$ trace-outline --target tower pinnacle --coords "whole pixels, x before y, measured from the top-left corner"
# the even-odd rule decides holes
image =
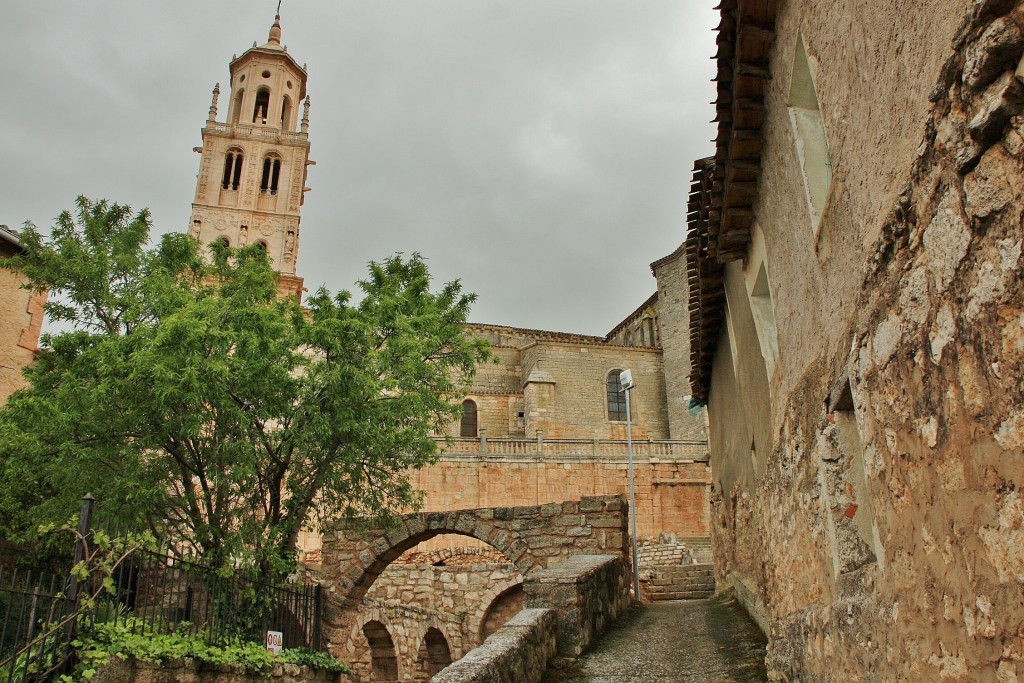
[[[281,36],[280,15],[277,14],[270,29],[268,40],[268,45],[277,46],[281,45]]]

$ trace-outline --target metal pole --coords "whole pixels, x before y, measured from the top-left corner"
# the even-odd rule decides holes
[[[624,391],[626,399],[627,431],[628,470],[630,501],[631,537],[633,568],[633,587],[636,600],[640,602],[638,553],[637,544],[637,512],[635,498],[633,454],[631,434],[631,417],[630,394],[631,388],[627,387]]]

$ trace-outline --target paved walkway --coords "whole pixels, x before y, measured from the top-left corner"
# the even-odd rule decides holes
[[[767,681],[764,667],[765,639],[757,627],[733,600],[713,599],[655,603],[642,606],[608,630],[591,650],[569,668],[550,672],[542,683],[750,683]]]

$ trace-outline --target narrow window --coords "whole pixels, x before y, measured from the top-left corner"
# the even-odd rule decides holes
[[[283,99],[281,118],[281,129],[291,129],[292,106],[290,98],[286,95]]]
[[[778,336],[774,313],[774,307],[768,278],[764,262],[762,261],[749,296],[752,313],[762,356],[765,362],[767,375],[769,380],[773,377],[779,353],[778,348]]]
[[[272,194],[276,194],[278,190],[278,185],[280,173],[281,161],[280,159],[274,159],[272,166],[272,174],[270,188]]]
[[[240,115],[242,108],[242,104],[244,96],[244,89],[240,89],[235,98],[233,104],[231,116],[231,122],[236,125],[240,119]]]
[[[620,377],[621,370],[615,369],[608,374],[606,383],[607,389],[608,419],[611,421],[626,421],[627,417],[626,398],[620,381]]]
[[[802,37],[797,42],[793,65],[788,105],[790,117],[804,182],[806,199],[811,219],[812,231],[817,235],[832,176],[832,162],[810,65]]]
[[[259,123],[266,124],[269,107],[270,94],[269,90],[265,88],[258,91],[254,107],[253,119],[253,123]]]
[[[462,417],[460,421],[460,436],[474,438],[478,436],[477,404],[473,401],[468,399],[462,403]]]
[[[237,190],[240,184],[240,179],[242,171],[243,157],[241,152],[237,152],[235,156],[235,163],[232,181],[232,189]]]
[[[264,158],[261,177],[260,189],[261,193],[267,193],[276,194],[278,189],[278,185],[280,174],[281,160],[275,155],[269,155]]]
[[[243,157],[241,150],[229,150],[226,154],[224,172],[222,182],[222,189],[228,189],[237,190],[239,185],[242,167]]]
[[[263,162],[261,181],[260,187],[261,193],[265,193],[268,191],[270,182],[272,161],[270,157],[266,157]]]
[[[653,318],[648,318],[645,323],[647,327],[647,332],[650,342],[649,346],[657,346],[658,342],[656,334],[656,329],[655,322]]]
[[[228,189],[230,185],[232,174],[234,158],[234,153],[229,151],[226,156],[222,184],[222,189]]]
[[[647,321],[645,320],[641,322],[640,330],[641,340],[641,346],[650,346],[650,337],[647,325]]]

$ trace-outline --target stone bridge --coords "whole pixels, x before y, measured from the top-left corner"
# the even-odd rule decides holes
[[[362,530],[343,529],[324,532],[319,578],[327,597],[324,619],[325,634],[332,652],[352,665],[357,680],[410,681],[426,680],[443,666],[472,650],[522,606],[522,584],[533,574],[578,555],[625,555],[627,544],[627,506],[623,498],[607,496],[528,507],[501,507],[404,515],[390,529]],[[403,553],[438,535],[458,535],[483,541],[501,554],[501,561],[452,567],[395,563]],[[373,586],[390,564],[386,579]],[[438,552],[438,560],[444,560],[446,553]]]

